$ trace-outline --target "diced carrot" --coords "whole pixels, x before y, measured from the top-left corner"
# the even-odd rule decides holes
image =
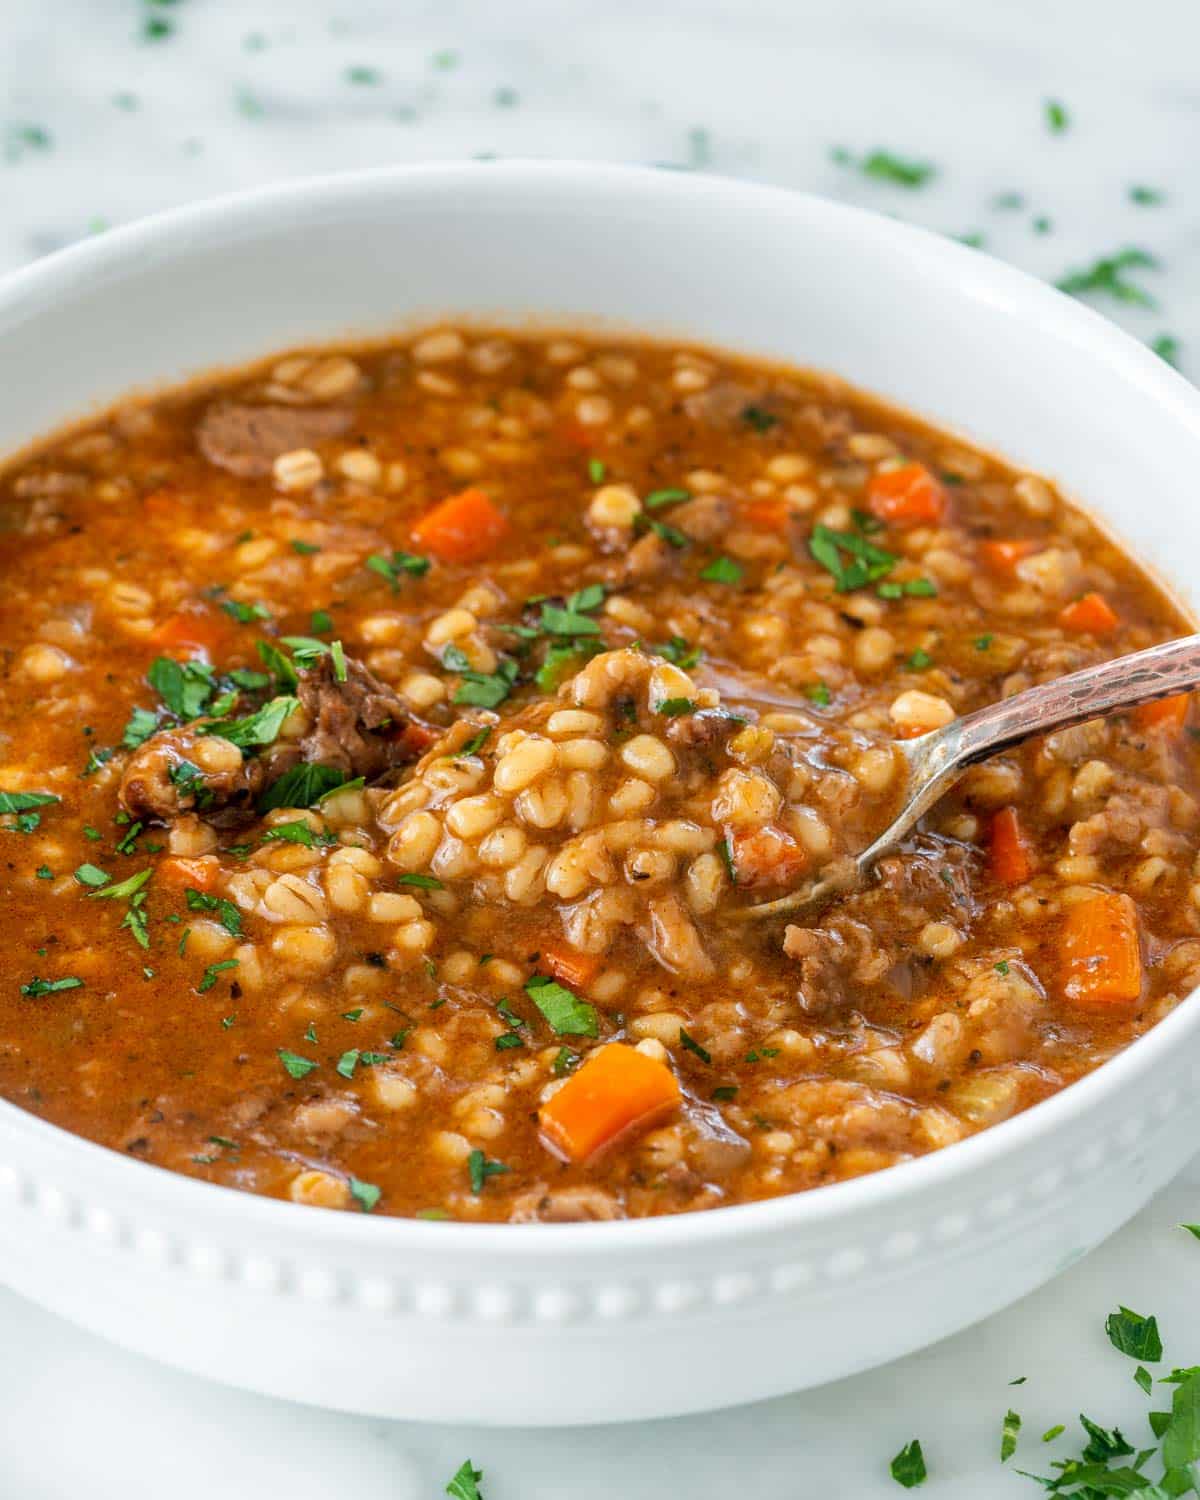
[[[1059,623],[1066,629],[1078,632],[1100,635],[1109,633],[1119,625],[1119,618],[1101,594],[1093,590],[1065,607],[1059,614]]]
[[[740,513],[747,525],[759,530],[781,533],[787,530],[794,513],[789,505],[781,498],[760,498],[749,502]]]
[[[998,811],[992,820],[989,849],[989,868],[994,878],[1003,884],[1016,885],[1027,881],[1033,872],[1034,862],[1014,807],[1009,806]]]
[[[730,839],[730,861],[739,886],[748,887],[780,885],[797,878],[807,869],[809,862],[808,852],[788,834],[775,826],[769,825],[755,829],[735,832]]]
[[[981,559],[990,572],[1000,575],[1010,575],[1014,570],[1017,563],[1038,550],[1041,544],[1033,539],[1011,539],[1009,540],[987,540],[980,543],[979,550]]]
[[[442,501],[419,520],[412,530],[413,541],[423,550],[447,562],[471,562],[480,560],[489,554],[508,533],[509,523],[484,492],[475,488],[468,488]]]
[[[1180,732],[1185,725],[1190,703],[1190,694],[1179,694],[1141,705],[1134,710],[1134,721],[1138,727],[1145,730],[1162,728],[1174,733]]]
[[[610,1043],[593,1052],[578,1071],[541,1106],[539,1120],[543,1139],[551,1149],[573,1162],[584,1162],[625,1134],[654,1125],[670,1115],[679,1105],[680,1091],[674,1074],[666,1064],[623,1043]]]
[[[597,976],[602,966],[600,957],[582,953],[564,946],[544,945],[541,950],[540,962],[556,980],[574,990],[586,990]]]
[[[228,644],[229,634],[224,622],[206,609],[186,608],[164,620],[148,637],[149,643],[157,649],[173,656],[206,655],[211,662],[220,656]]]
[[[1135,1002],[1141,996],[1142,966],[1136,908],[1130,897],[1123,894],[1099,893],[1072,904],[1067,910],[1062,943],[1064,994],[1074,1003],[1088,1007]]]
[[[191,857],[170,857],[161,861],[157,869],[158,882],[172,886],[189,887],[208,893],[217,885],[220,873],[219,861],[213,856]]]
[[[906,524],[939,521],[946,509],[945,490],[924,465],[913,461],[892,467],[876,470],[867,484],[867,501],[870,512],[879,519],[889,523]]]

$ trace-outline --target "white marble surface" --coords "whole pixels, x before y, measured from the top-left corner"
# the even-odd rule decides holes
[[[1137,274],[1157,308],[1098,301],[1139,338],[1176,337],[1184,371],[1200,377],[1200,204],[1200,9],[1188,0],[1005,0],[507,0],[175,0],[0,0],[0,271],[145,212],[278,178],[373,164],[493,153],[659,162],[742,175],[849,198],[953,234],[982,233],[987,249],[1050,279],[1131,245],[1148,250],[1162,264]],[[932,1475],[922,1494],[983,1499],[1037,1491],[998,1463],[999,1421],[1010,1403],[1026,1418],[1019,1464],[1036,1469],[1068,1439],[1043,1450],[1037,1435],[1081,1409],[1142,1437],[1145,1402],[1102,1334],[1103,1317],[1120,1301],[1160,1316],[1173,1363],[1200,1360],[1200,1246],[1173,1226],[1200,1217],[1200,1174],[1195,1168],[1106,1247],[1018,1307],[922,1355],[826,1390],[707,1418],[545,1434],[420,1427],[313,1412],[207,1385],[114,1350],[0,1291],[0,1495],[5,1500],[110,1500],[153,1493],[174,1500],[248,1500],[284,1490],[297,1500],[343,1492],[365,1500],[433,1497],[468,1453],[486,1472],[486,1500],[726,1495],[739,1487],[788,1496],[896,1496],[886,1461],[911,1435],[923,1438]],[[835,144],[860,153],[877,146],[938,166],[937,177],[917,191],[868,180],[829,159]],[[1050,96],[1068,106],[1070,129],[1051,134],[1042,109]],[[1128,188],[1140,182],[1166,195],[1153,207],[1132,203]],[[153,42],[140,37],[147,17],[166,20],[173,34]],[[995,207],[997,195],[1017,192],[1022,208]]]

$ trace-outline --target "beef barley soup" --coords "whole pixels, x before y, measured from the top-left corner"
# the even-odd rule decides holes
[[[975,769],[868,882],[803,923],[737,924],[736,910],[836,867],[888,823],[903,792],[897,744],[1005,695],[1185,632],[1188,625],[1133,561],[1048,486],[826,379],[692,348],[435,330],[387,348],[291,355],[217,384],[126,406],[45,446],[1,475],[0,847],[7,934],[0,974],[0,1096],[117,1151],[210,1181],[319,1206],[461,1220],[561,1221],[657,1215],[761,1199],[867,1173],[957,1141],[1046,1097],[1105,1060],[1158,1020],[1200,979],[1198,756],[1183,698],[1053,735]]]

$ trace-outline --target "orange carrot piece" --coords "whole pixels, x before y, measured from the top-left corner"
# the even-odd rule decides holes
[[[572,990],[586,990],[598,975],[601,967],[600,957],[575,951],[565,946],[543,945],[539,962],[555,979]]]
[[[1119,625],[1119,618],[1101,594],[1093,590],[1065,607],[1059,614],[1059,623],[1066,629],[1082,633],[1101,635],[1109,633]]]
[[[989,852],[989,868],[994,878],[1003,884],[1014,885],[1021,884],[1030,878],[1034,868],[1033,858],[1021,827],[1016,809],[1010,806],[999,810],[992,819]]]
[[[867,484],[867,502],[870,513],[888,523],[904,524],[936,522],[943,517],[946,507],[946,495],[942,486],[924,465],[912,462],[876,471]]]
[[[981,542],[979,549],[981,560],[990,571],[998,575],[1009,575],[1013,573],[1017,563],[1038,550],[1041,544],[1033,539],[1010,539],[1008,540],[989,540]]]
[[[787,530],[794,512],[784,500],[777,498],[761,498],[749,502],[740,513],[747,525],[759,530],[782,533]]]
[[[228,644],[229,636],[225,623],[208,611],[185,609],[165,619],[148,637],[149,643],[159,650],[173,656],[205,655],[211,661],[221,655]]]
[[[730,838],[730,860],[739,886],[751,887],[783,884],[802,875],[810,863],[807,851],[788,834],[779,828],[769,825],[752,830],[735,832]]]
[[[1125,894],[1100,893],[1071,905],[1067,911],[1062,940],[1063,986],[1067,999],[1081,1006],[1104,1006],[1138,1001],[1142,986],[1142,970],[1137,913],[1131,898]]]
[[[481,560],[490,553],[508,533],[510,523],[481,489],[469,488],[445,499],[423,516],[412,529],[413,541],[423,550],[446,562],[472,562]]]
[[[610,1043],[593,1052],[578,1071],[540,1107],[539,1120],[544,1142],[558,1154],[573,1162],[584,1162],[626,1134],[658,1123],[678,1108],[681,1090],[670,1067],[624,1043]]]
[[[1185,726],[1190,703],[1190,694],[1179,694],[1142,705],[1134,710],[1134,721],[1138,727],[1145,730],[1162,728],[1178,734]]]
[[[170,857],[160,862],[157,871],[158,882],[173,886],[193,888],[203,892],[211,892],[218,882],[220,874],[220,863],[215,856],[202,856],[194,858],[180,857]]]

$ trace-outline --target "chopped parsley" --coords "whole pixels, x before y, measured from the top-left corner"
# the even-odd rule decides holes
[[[803,692],[808,699],[819,706],[828,707],[832,702],[832,694],[827,685],[822,680],[804,687]]]
[[[332,618],[326,610],[316,610],[311,613],[310,620],[310,628],[314,635],[324,632],[328,634],[333,628]]]
[[[836,592],[848,592],[886,577],[900,561],[897,557],[872,543],[859,531],[838,532],[822,524],[816,524],[809,539],[809,550],[815,561],[828,571],[834,579]]]
[[[471,670],[459,670],[462,680],[455,694],[454,703],[463,705],[488,708],[495,708],[509,696],[517,680],[519,670],[516,662],[510,658],[501,658],[494,673],[487,674]]]
[[[478,1485],[483,1477],[483,1471],[474,1468],[470,1459],[464,1461],[446,1486],[444,1492],[455,1500],[484,1500]]]
[[[290,696],[276,696],[254,713],[240,720],[228,720],[201,726],[200,733],[218,735],[243,749],[270,745],[275,741],[283,724],[299,705],[298,700]]]
[[[335,639],[330,646],[330,654],[333,664],[335,680],[344,684],[348,678],[348,672],[345,652],[341,639]]]
[[[559,1035],[599,1037],[598,1013],[594,1007],[576,996],[573,992],[547,976],[536,974],[525,983],[525,991],[554,1032]]]
[[[435,877],[418,873],[410,873],[398,875],[395,882],[400,885],[405,885],[428,890],[445,890],[445,884]]]
[[[348,778],[340,768],[313,763],[302,763],[288,771],[268,788],[258,801],[256,810],[263,812],[278,808],[307,808],[346,785]]]
[[[914,1438],[891,1460],[890,1471],[894,1480],[903,1487],[910,1489],[921,1485],[927,1477],[927,1470],[920,1441]]]
[[[905,664],[910,670],[923,671],[933,665],[933,659],[923,648],[918,648],[911,653]]]
[[[653,491],[646,496],[643,502],[645,509],[652,510],[691,499],[691,492],[682,488],[665,488],[660,490]]]
[[[723,1085],[714,1089],[711,1096],[714,1102],[729,1102],[736,1098],[739,1091],[738,1086],[730,1085]]]
[[[319,1064],[295,1053],[285,1048],[281,1048],[276,1050],[282,1063],[289,1076],[296,1080],[301,1080],[313,1071],[319,1068]]]
[[[1126,273],[1132,270],[1158,268],[1158,260],[1147,251],[1136,248],[1126,248],[1111,256],[1098,258],[1089,268],[1064,274],[1055,284],[1058,289],[1073,296],[1097,293],[1111,296],[1118,301],[1153,308],[1157,305],[1154,298],[1139,285],[1127,279]]]
[[[364,1212],[371,1212],[377,1205],[382,1195],[382,1189],[376,1185],[366,1182],[351,1176],[348,1184],[352,1198],[360,1205]]]
[[[55,804],[60,801],[58,796],[46,793],[0,792],[0,815],[25,812],[34,808]]]
[[[779,424],[779,417],[762,407],[754,404],[749,404],[741,411],[741,418],[753,430],[759,433],[764,433],[769,431]]]
[[[646,649],[653,654],[670,661],[686,672],[697,666],[703,654],[700,648],[691,646],[685,638],[673,635],[667,642],[648,645]]]
[[[36,878],[44,880],[54,879],[54,871],[48,866],[43,864],[38,867],[35,872]]]
[[[712,1060],[711,1053],[694,1039],[682,1026],[679,1032],[679,1043],[686,1050],[694,1054],[706,1065],[711,1065]]]
[[[468,1155],[467,1164],[471,1192],[476,1195],[481,1193],[486,1182],[492,1176],[507,1173],[511,1170],[506,1164],[495,1160],[489,1160],[481,1149],[476,1148]]]
[[[564,1077],[571,1073],[581,1062],[581,1056],[565,1046],[563,1046],[556,1055],[551,1066],[551,1070],[555,1077]]]
[[[300,555],[311,555],[320,552],[320,547],[302,540],[293,538],[290,542],[293,551]]]
[[[360,1056],[360,1049],[349,1049],[342,1054],[336,1066],[336,1071],[344,1078],[348,1080],[352,1078],[359,1062]]]
[[[1164,201],[1165,195],[1162,191],[1144,184],[1132,184],[1128,190],[1128,196],[1131,202],[1140,206],[1157,206]]]
[[[158,721],[155,712],[139,707],[134,707],[122,733],[121,748],[136,749],[157,731]]]
[[[197,992],[205,993],[214,987],[220,973],[239,967],[239,960],[233,959],[227,959],[207,966],[197,986]]]
[[[1000,1454],[1000,1462],[1006,1462],[1016,1450],[1018,1438],[1022,1423],[1020,1415],[1009,1408],[1003,1420],[1001,1433]]]
[[[300,820],[276,825],[263,834],[263,842],[278,841],[300,844],[308,848],[331,845],[337,842],[336,836],[328,831],[315,831],[305,822]]]
[[[97,889],[110,883],[111,877],[108,873],[91,863],[83,863],[74,870],[74,878],[81,884],[93,889]]]
[[[45,980],[35,976],[32,980],[20,986],[20,993],[27,997],[39,997],[47,994],[61,992],[83,987],[84,982],[80,977],[68,976],[55,980]]]
[[[428,558],[401,551],[395,551],[390,558],[382,554],[371,554],[366,560],[366,567],[388,581],[393,592],[398,592],[402,576],[421,577],[429,570],[431,564]],[[320,628],[331,629],[331,624]]]
[[[1178,367],[1180,348],[1180,342],[1175,336],[1165,333],[1157,336],[1152,340],[1149,346],[1152,352],[1174,367]]]
[[[937,168],[932,164],[904,158],[888,150],[877,148],[862,157],[856,157],[844,147],[834,147],[829,155],[837,165],[857,169],[865,176],[910,189],[920,188],[936,174]]]
[[[994,634],[988,633],[976,638],[973,643],[976,650],[981,651],[987,651],[992,645],[994,638]]]
[[[1121,1305],[1118,1311],[1109,1315],[1106,1321],[1105,1330],[1113,1346],[1126,1355],[1140,1362],[1154,1363],[1162,1359],[1163,1350],[1155,1316],[1144,1317]]]
[[[243,624],[248,624],[258,620],[271,620],[270,610],[262,603],[249,604],[233,599],[222,600],[220,606],[223,611],[237,622]]]
[[[219,922],[232,937],[239,938],[243,935],[241,913],[234,903],[224,898],[216,897],[191,887],[185,889],[186,902],[189,910],[200,910],[214,912]]]
[[[724,838],[716,845],[716,850],[725,868],[731,885],[736,886],[738,882],[737,874],[729,838]]]
[[[721,556],[703,568],[699,574],[700,579],[732,586],[740,583],[744,575],[744,569],[741,564],[725,556]]]
[[[601,460],[593,458],[588,461],[588,478],[594,484],[599,485],[605,481],[607,474],[607,465]]]
[[[1046,125],[1050,132],[1056,134],[1064,133],[1068,129],[1070,122],[1066,107],[1061,101],[1053,99],[1047,99],[1044,106]]]
[[[876,591],[880,598],[892,600],[906,596],[913,597],[937,597],[937,586],[928,578],[920,577],[898,582],[880,583]]]
[[[668,717],[678,717],[692,714],[697,711],[697,704],[693,699],[680,697],[666,699],[659,703],[656,709],[656,714]]]

